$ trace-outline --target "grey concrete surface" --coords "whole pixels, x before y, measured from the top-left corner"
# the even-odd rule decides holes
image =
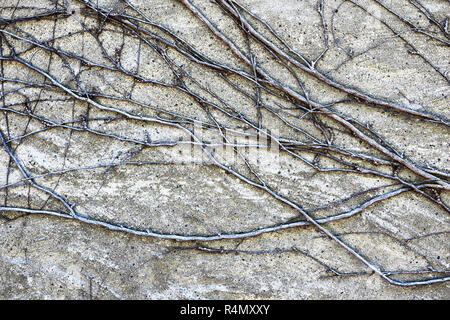
[[[81,1],[59,1],[59,8],[69,8],[70,15],[2,23],[1,56],[10,56],[12,44],[21,58],[45,72],[40,73],[13,59],[0,59],[2,82],[0,128],[11,150],[35,183],[63,197],[81,216],[127,228],[169,235],[206,236],[242,233],[305,219],[297,209],[215,165],[185,131],[166,124],[129,119],[89,121],[89,129],[105,133],[101,135],[84,130],[82,118],[117,117],[118,113],[70,96],[53,83],[76,90],[131,99],[141,104],[90,95],[94,103],[110,106],[137,116],[176,118],[160,111],[173,112],[200,122],[212,123],[208,110],[222,126],[243,133],[255,132],[211,106],[204,107],[190,95],[170,87],[139,82],[123,72],[94,67],[46,49],[47,45],[84,57],[97,64],[114,66],[104,55],[119,56],[123,68],[142,77],[173,84],[176,80],[165,59],[132,33],[124,34],[112,17],[98,16]],[[450,299],[449,281],[405,287],[390,283],[315,226],[305,225],[236,239],[179,241],[115,230],[73,219],[45,214],[44,210],[68,214],[68,209],[50,193],[29,184],[4,145],[0,154],[0,299]],[[448,73],[450,69],[448,27],[450,4],[444,0],[398,1],[322,1],[326,34],[316,0],[246,0],[239,3],[271,25],[290,47],[312,62],[324,50],[327,37],[329,48],[315,68],[333,80],[375,97],[445,119],[450,119]],[[435,198],[434,202],[419,192],[409,191],[368,206],[352,217],[322,225],[392,279],[409,282],[450,276],[450,215],[437,201],[450,205],[450,191],[399,165],[398,177],[410,183],[431,183],[434,187],[423,190]],[[270,189],[297,204],[317,220],[354,209],[377,194],[394,190],[392,178],[352,172],[319,172],[306,163],[277,148],[240,148]],[[448,185],[450,166],[450,126],[437,123],[379,106],[349,101],[333,105],[333,110],[368,126],[406,159],[417,166],[448,172],[437,176]],[[253,74],[251,69],[180,1],[152,0],[129,0],[141,15],[121,1],[107,0],[94,2],[112,13],[122,12],[163,25],[204,55],[221,64]],[[166,55],[193,77],[184,79],[188,87],[203,98],[225,108],[234,108],[257,124],[255,102],[232,88],[218,72],[202,66],[151,38],[150,43],[164,47]],[[247,54],[247,38],[214,1],[192,1],[214,25]],[[284,96],[277,97],[261,89],[261,101],[276,110],[297,127],[319,138],[323,132]],[[295,77],[258,42],[250,38],[250,47],[258,65],[275,79],[304,95]],[[331,133],[334,146],[392,161],[331,119],[318,115]],[[348,98],[349,94],[326,84],[289,63],[312,101],[325,104]],[[0,17],[6,20],[56,9],[52,1],[3,1],[0,5]],[[308,141],[307,136],[287,125],[275,113],[262,110],[262,126],[279,138]],[[238,153],[218,148],[215,154],[239,172],[256,180]],[[394,167],[332,153],[346,160],[390,176]],[[341,165],[326,156],[315,158],[314,153],[300,150],[297,154],[323,167],[336,168]],[[233,73],[226,76],[244,90],[256,96],[255,84]],[[77,129],[52,125],[26,115],[26,110],[57,123],[79,120]],[[130,142],[130,138],[142,142],[186,141],[175,146],[153,147]],[[217,128],[202,131],[204,141],[222,142]],[[250,20],[273,43],[283,46],[261,23]],[[442,32],[417,6],[418,2],[443,26]],[[141,23],[153,33],[169,39],[159,28]],[[412,30],[405,20],[422,29],[423,33]],[[350,200],[324,208],[328,204],[350,197]],[[93,35],[98,28],[102,48]],[[200,90],[200,83],[216,95]],[[26,85],[12,79],[43,85]],[[240,143],[250,141],[230,135]],[[375,191],[357,195],[374,187]],[[29,209],[42,210],[31,215]],[[86,27],[94,31],[80,33]]]

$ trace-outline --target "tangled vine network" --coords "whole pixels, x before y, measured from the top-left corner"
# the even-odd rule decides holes
[[[255,13],[252,0],[247,4],[232,0],[136,1],[47,0],[37,1],[7,0],[0,3],[1,146],[2,173],[0,215],[4,223],[29,215],[49,215],[146,237],[201,243],[247,238],[288,229],[314,228],[355,258],[368,270],[364,274],[376,273],[391,284],[403,286],[427,285],[450,280],[450,272],[443,261],[429,261],[428,269],[406,270],[385,270],[380,257],[370,257],[334,229],[336,224],[358,219],[369,209],[376,210],[389,200],[411,197],[424,204],[423,220],[428,220],[430,211],[443,218],[439,230],[425,231],[409,238],[388,230],[382,231],[406,250],[414,250],[409,244],[411,239],[443,236],[448,242],[450,204],[450,173],[445,167],[449,157],[448,62],[450,40],[448,2],[442,0],[441,10],[435,10],[424,1],[404,0],[401,7],[392,7],[382,0],[309,1],[307,14],[315,29],[298,44],[305,23],[296,23],[297,35]],[[187,230],[173,232],[138,224],[140,212],[134,212],[135,220],[125,222],[98,206],[97,198],[112,179],[119,184],[125,179],[121,167],[139,171],[157,166],[197,166],[212,168],[259,192],[294,213],[290,218],[255,228],[201,233]],[[368,80],[358,66],[371,59],[375,61],[391,49],[405,56],[418,73],[424,74],[428,92],[436,95],[430,99],[413,98],[402,90],[369,92],[363,82]],[[317,177],[342,177],[328,180],[331,187],[340,190],[343,176],[357,182],[367,178],[374,183],[330,201],[326,191],[312,194],[310,202],[292,192]],[[440,139],[439,160],[432,164],[413,153],[431,131]],[[85,201],[80,200],[84,190],[81,180],[87,181],[98,173],[102,178],[101,183]],[[304,172],[288,189],[281,187],[287,164]],[[334,276],[352,276],[361,272],[344,273],[329,266],[308,252],[293,247],[289,250],[304,255],[323,265]],[[413,129],[405,134],[409,150],[388,132],[397,126]],[[216,253],[247,252],[201,245],[193,248]],[[344,25],[351,25],[355,35],[350,39]],[[281,1],[270,4],[283,12]],[[406,78],[404,87],[415,80]],[[375,33],[363,30],[375,26]],[[65,190],[65,179],[72,185]],[[105,150],[114,150],[111,158]],[[417,251],[425,260],[429,257]]]

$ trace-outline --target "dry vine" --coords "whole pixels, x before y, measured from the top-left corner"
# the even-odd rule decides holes
[[[438,64],[411,41],[412,34],[449,49],[449,17],[442,21],[420,1],[408,0],[430,23],[425,27],[418,26],[407,17],[377,0],[369,2],[384,13],[378,18],[366,5],[367,1],[342,0],[330,15],[325,0],[318,0],[315,8],[323,30],[321,52],[314,59],[294,48],[271,25],[251,11],[251,7],[232,0],[204,1],[197,5],[190,0],[182,0],[182,14],[195,16],[238,62],[222,62],[198,49],[198,44],[183,39],[177,32],[154,20],[131,0],[113,1],[113,5],[89,0],[68,1],[50,0],[36,6],[19,4],[25,1],[3,1],[0,7],[0,43],[1,109],[3,118],[0,128],[1,144],[8,157],[2,191],[1,218],[7,222],[29,214],[53,215],[136,235],[183,241],[212,241],[252,237],[260,234],[309,225],[317,229],[391,284],[403,286],[421,285],[450,281],[450,271],[430,264],[428,270],[386,270],[345,241],[343,237],[328,227],[329,223],[357,217],[368,208],[404,194],[416,194],[448,215],[450,207],[444,200],[450,191],[450,173],[443,168],[433,167],[412,160],[379,133],[370,123],[359,120],[352,112],[358,107],[384,111],[404,121],[430,125],[448,135],[450,121],[446,115],[428,111],[424,108],[392,101],[344,84],[330,75],[353,61],[390,42],[402,43],[408,53],[415,56],[448,87],[450,82],[444,66]],[[172,165],[177,159],[138,157],[146,150],[168,150],[185,146],[203,153],[205,164],[217,167],[269,195],[297,212],[297,218],[252,230],[211,234],[167,233],[100,218],[90,214],[100,190],[117,167],[128,166]],[[263,169],[249,156],[248,149],[271,153],[273,149],[317,173],[337,173],[376,177],[389,182],[328,203],[309,208],[280,191],[266,176]],[[357,52],[345,46],[335,28],[338,12],[350,7],[377,21],[391,35]],[[57,152],[64,166],[47,172],[26,164],[19,155],[23,142],[52,130],[68,142]],[[127,148],[105,163],[98,154],[98,164],[69,167],[71,141],[77,132],[122,143]],[[72,172],[102,169],[103,181],[84,211],[77,209],[80,204],[71,202],[57,190],[64,176]],[[154,105],[139,93],[154,87],[161,87],[194,102],[191,113]],[[303,254],[325,267],[332,276],[348,276],[366,274],[370,271],[342,273],[304,250],[293,247],[277,253],[292,252]],[[164,78],[150,75],[141,63],[144,53],[161,60]],[[203,245],[173,249],[198,250],[215,253],[264,254],[272,252],[214,248]],[[332,48],[342,51],[346,57],[332,70],[322,71],[321,64]],[[213,22],[200,7],[206,5],[221,11],[224,20],[234,23],[232,31]],[[141,135],[139,129],[154,126],[168,128],[177,134],[155,141],[147,131]],[[220,87],[213,87],[204,79],[210,76],[252,108],[232,103],[222,94]],[[311,93],[308,80],[330,89],[330,97],[321,98]],[[270,60],[293,81],[282,79],[263,63]],[[315,215],[346,204],[353,206],[335,214]],[[408,239],[386,234],[409,250]],[[51,28],[50,36],[40,34],[41,21]],[[25,199],[25,205],[15,205],[14,192]],[[426,277],[406,280],[394,277],[400,274]],[[38,204],[31,190],[37,191],[46,199]],[[74,37],[83,37],[82,45],[70,45]],[[393,18],[407,29],[401,31],[391,23]],[[58,105],[64,106],[63,114],[51,109]],[[134,65],[128,62],[131,49],[134,55]],[[104,86],[93,85],[94,75]],[[448,235],[448,226],[443,226],[441,233]],[[45,180],[57,177],[51,184]]]

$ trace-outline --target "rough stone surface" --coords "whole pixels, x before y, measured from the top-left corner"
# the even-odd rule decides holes
[[[0,210],[0,299],[416,299],[450,299],[450,282],[404,287],[391,284],[314,226],[301,226],[239,239],[208,241],[176,241],[127,233],[67,218]],[[36,119],[5,111],[0,117],[0,128],[11,149],[37,184],[55,191],[84,216],[142,230],[181,235],[213,235],[246,232],[304,218],[294,208],[213,164],[197,145],[183,144],[172,147],[147,147],[140,150],[139,144],[62,127],[52,128]],[[330,47],[316,67],[329,78],[377,97],[449,119],[449,41],[411,1],[379,1],[418,27],[430,28],[443,42],[411,30],[409,26],[372,0],[343,1],[325,0],[323,13]],[[409,191],[369,206],[353,217],[325,224],[326,228],[385,272],[445,270],[441,273],[392,274],[392,278],[407,281],[449,276],[450,262],[450,213],[417,192]],[[366,194],[328,208],[312,210],[368,189],[393,184],[391,178],[348,172],[320,172],[285,152],[247,148],[248,160],[272,189],[299,205],[317,219],[347,211],[370,199]],[[77,88],[77,81],[88,91],[129,98],[204,122],[212,122],[207,113],[192,97],[172,88],[139,82],[124,73],[87,67],[74,59],[64,60],[42,48],[25,49],[31,45],[2,32],[24,59],[52,75],[58,82],[69,88]],[[335,104],[334,109],[369,126],[413,164],[449,172],[450,168],[450,127],[384,108],[353,102]],[[90,117],[113,117],[118,115],[75,100],[58,88],[27,87],[10,79],[51,84],[50,80],[16,61],[1,60],[2,105],[21,111],[32,108],[35,113],[57,123]],[[323,51],[325,38],[317,0],[245,1],[241,4],[266,21],[294,49],[312,61]],[[96,29],[103,18],[88,14],[82,1],[58,1],[73,12],[59,19],[34,19],[14,23],[23,33],[2,22],[1,29],[43,43],[56,37],[51,45],[105,65],[110,65],[91,33],[76,33],[85,25]],[[149,20],[162,24],[214,61],[254,74],[242,61],[179,1],[153,0],[129,0]],[[0,150],[0,205],[66,212],[67,208],[43,191],[29,185],[4,148]],[[188,71],[194,79],[217,94],[214,98],[186,78],[189,88],[219,105],[224,101],[256,122],[254,102],[228,85],[217,72],[207,69],[168,48],[167,56]],[[162,124],[123,119],[111,121],[89,121],[90,129],[142,141],[192,141],[186,131]],[[119,58],[123,67],[149,79],[173,83],[174,75],[161,56],[134,37],[127,35]],[[244,35],[214,1],[199,0],[192,2],[245,53],[249,52]],[[257,64],[277,80],[303,93],[295,78],[252,38],[250,46]],[[346,93],[329,86],[302,71],[294,69],[311,100],[325,104],[349,97]],[[334,130],[333,143],[356,152],[387,158],[324,116],[323,122]],[[22,1],[15,11],[16,1],[5,0],[0,5],[0,18],[27,16],[55,8],[51,1]],[[262,110],[262,125],[280,137],[305,141],[306,137],[266,110]],[[122,44],[122,30],[112,23],[106,23],[98,39],[112,57]],[[95,97],[93,101],[138,115],[167,116],[157,110],[123,101]],[[449,1],[424,0],[420,1],[448,29]],[[300,116],[285,117],[314,136],[321,136],[320,128]],[[97,1],[101,7],[140,16],[119,0]],[[262,90],[261,101],[275,108],[295,106]],[[240,123],[209,107],[222,125],[246,132]],[[252,174],[232,149],[226,163],[246,175]],[[231,74],[228,78],[254,96],[256,89],[250,81]],[[421,183],[420,177],[401,167],[398,176],[414,183]],[[391,167],[364,163],[366,167],[390,174]],[[203,140],[217,141],[217,130],[205,130]],[[317,162],[324,167],[337,167],[335,162],[321,156]],[[123,161],[153,161],[147,165],[114,165]],[[450,192],[442,189],[439,199],[450,205]],[[281,46],[260,23],[256,29]],[[315,154],[298,151],[311,163]],[[11,53],[2,40],[2,57]],[[65,63],[78,75],[76,82]],[[338,276],[331,270],[354,274]],[[62,174],[49,173],[77,167]],[[29,132],[35,133],[21,139],[12,140]],[[407,40],[420,54],[413,54]]]

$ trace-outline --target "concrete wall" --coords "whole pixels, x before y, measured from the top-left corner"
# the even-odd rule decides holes
[[[5,1],[0,4],[2,93],[0,123],[2,142],[0,157],[0,297],[6,299],[54,298],[73,299],[442,299],[450,299],[450,224],[449,38],[449,2],[441,0],[402,1],[260,0],[239,2],[142,0],[64,1]]]

